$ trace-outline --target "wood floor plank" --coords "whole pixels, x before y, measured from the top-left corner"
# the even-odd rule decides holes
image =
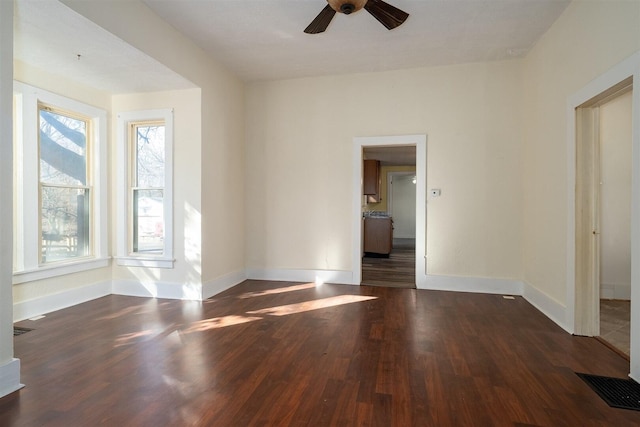
[[[640,412],[609,408],[574,372],[625,378],[629,370],[629,362],[596,339],[570,336],[520,297],[507,301],[500,296],[362,286],[321,285],[280,282],[247,281],[205,302],[157,300],[113,295],[55,312],[40,320],[18,323],[34,330],[15,338],[15,354],[21,360],[24,389],[0,399],[0,426],[337,426],[444,426],[455,425],[520,426],[640,426]]]
[[[388,257],[383,257],[365,256],[362,260],[362,284],[374,286],[378,286],[404,288],[415,288],[415,246],[407,246],[394,247]]]

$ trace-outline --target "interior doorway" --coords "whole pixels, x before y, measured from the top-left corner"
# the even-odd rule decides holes
[[[365,147],[363,151],[363,161],[374,162],[378,166],[379,194],[375,197],[364,195],[363,214],[363,232],[362,285],[404,288],[416,288],[415,271],[416,210],[416,146],[405,146],[403,147]],[[363,192],[367,187],[365,170],[365,182],[363,182]]]
[[[383,224],[388,221],[379,219],[389,216],[386,175],[390,172],[411,172],[412,176],[411,182],[414,187],[415,200],[414,213],[415,238],[412,243],[410,260],[405,259],[403,267],[406,274],[412,277],[410,287],[425,288],[426,282],[426,135],[407,135],[403,136],[363,137],[354,138],[353,195],[353,284],[363,284],[363,263],[365,251],[365,235],[370,229],[366,225]],[[365,185],[364,178],[371,173],[364,170],[365,164],[364,160],[379,160],[381,172],[379,176],[381,191],[377,196],[369,196],[369,184]],[[387,155],[392,155],[404,152],[406,155],[407,149],[411,150],[415,159],[412,164],[384,164],[389,161],[375,158],[381,152]],[[410,168],[403,170],[390,170],[401,166]],[[380,260],[390,260],[383,252]],[[390,253],[394,253],[392,243]],[[415,184],[412,182],[415,175]]]
[[[630,307],[631,285],[631,178],[632,171],[631,140],[632,77],[624,80],[584,102],[575,109],[576,131],[575,238],[575,334],[589,336],[599,336],[628,356],[630,345],[630,313],[623,308]]]
[[[621,353],[629,357],[630,351],[630,310],[631,288],[631,215],[632,131],[632,98],[631,85],[599,104],[599,133],[600,177],[599,182],[600,222],[600,327],[599,336]]]

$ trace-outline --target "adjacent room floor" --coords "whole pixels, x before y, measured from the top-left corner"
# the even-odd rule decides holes
[[[610,300],[600,299],[600,337],[629,357],[630,353],[630,301],[618,300]]]
[[[610,408],[575,372],[624,378],[629,373],[629,362],[595,338],[571,336],[519,296],[510,301],[499,295],[461,293],[379,287],[256,281],[247,281],[203,302],[153,299],[112,295],[49,314],[43,320],[18,322],[17,326],[34,329],[15,337],[15,356],[21,359],[23,389],[0,399],[0,424],[10,426],[294,426],[515,426],[640,425],[640,412]]]
[[[415,288],[415,239],[394,239],[393,244],[392,251],[389,257],[380,257],[364,256],[362,260],[362,284],[374,286],[380,286],[402,288]]]

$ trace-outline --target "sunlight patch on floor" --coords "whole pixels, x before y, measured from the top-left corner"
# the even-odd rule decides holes
[[[333,297],[280,306],[267,308],[248,312],[250,314],[263,314],[268,315],[281,316],[310,311],[325,308],[375,299],[378,297],[357,295],[343,295]]]
[[[303,284],[291,286],[272,289],[261,291],[249,292],[239,295],[238,298],[243,299],[262,296],[267,295],[278,294],[282,293],[308,289],[317,287],[316,283],[306,283],[308,284]]]
[[[150,337],[148,336],[157,335],[160,331],[149,330],[145,330],[141,331],[130,333],[120,335],[115,341],[115,347],[119,347],[137,342],[139,338]]]
[[[238,315],[231,315],[227,316],[202,320],[193,323],[182,332],[187,333],[200,332],[208,330],[241,324],[263,319],[260,317],[253,317]]]

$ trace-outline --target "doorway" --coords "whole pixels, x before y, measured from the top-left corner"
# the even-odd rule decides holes
[[[600,261],[600,324],[599,337],[628,358],[630,353],[631,244],[631,174],[632,170],[631,151],[632,92],[630,85],[610,99],[605,100],[599,104],[599,124],[600,183],[599,187]]]
[[[365,147],[363,154],[364,160],[378,162],[380,166],[379,180],[380,184],[380,196],[374,200],[370,197],[366,197],[363,207],[364,229],[363,238],[362,285],[404,288],[416,288],[415,273],[416,185],[417,181],[415,168],[416,146],[405,147]],[[388,245],[379,245],[385,235],[388,236]]]
[[[394,148],[401,149],[409,147],[414,151],[415,163],[410,170],[397,170],[397,172],[411,172],[412,176],[411,182],[414,187],[415,205],[413,209],[415,213],[414,225],[415,235],[413,240],[412,255],[411,261],[404,263],[404,268],[414,279],[411,287],[426,288],[426,256],[425,252],[426,244],[426,135],[408,135],[404,136],[366,137],[354,137],[353,176],[353,277],[353,284],[359,285],[363,283],[363,266],[365,223],[366,215],[380,211],[382,215],[388,214],[386,195],[387,180],[381,180],[384,205],[374,209],[366,203],[368,199],[363,193],[363,161],[367,150],[367,156],[380,150],[394,154]],[[415,184],[412,182],[415,175]]]
[[[620,352],[629,355],[630,338],[631,256],[631,189],[632,181],[631,130],[632,78],[630,77],[575,107],[576,133],[575,237],[575,334],[589,336],[599,336]]]

